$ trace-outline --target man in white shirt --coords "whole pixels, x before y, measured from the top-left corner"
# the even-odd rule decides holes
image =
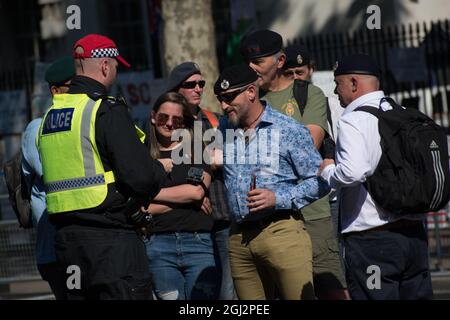
[[[361,106],[370,106],[387,110],[392,108],[389,104],[381,101],[385,94],[380,89],[380,69],[372,58],[364,54],[354,54],[338,61],[334,72],[336,87],[335,92],[345,110],[338,124],[338,131],[336,151],[336,164],[330,159],[324,160],[319,171],[320,176],[329,183],[331,187],[339,191],[340,230],[344,238],[344,257],[346,265],[346,278],[350,294],[353,299],[428,299],[432,297],[432,289],[428,261],[427,235],[424,222],[425,215],[403,216],[395,216],[376,205],[364,185],[365,180],[374,173],[382,153],[378,128],[378,118],[366,112],[354,111]]]

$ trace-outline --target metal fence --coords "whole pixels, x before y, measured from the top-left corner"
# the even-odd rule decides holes
[[[24,229],[19,227],[17,221],[11,220],[6,221],[0,221],[0,283],[7,283],[25,280],[31,280],[40,278],[36,265],[35,252],[36,234],[34,229]]]
[[[390,95],[404,106],[417,108],[432,118],[450,134],[450,26],[449,20],[426,23],[402,24],[371,30],[362,28],[354,32],[345,32],[315,35],[295,39],[292,43],[299,43],[305,45],[310,51],[317,70],[331,70],[338,58],[352,53],[363,52],[371,55],[376,58],[382,71],[381,85],[386,94]],[[450,268],[450,244],[450,209],[448,205],[446,209],[428,215],[428,223],[431,265],[432,269],[439,269]]]
[[[405,24],[383,27],[378,30],[361,29],[352,33],[346,32],[317,35],[299,38],[292,42],[301,43],[308,47],[315,61],[317,70],[331,70],[338,58],[352,53],[363,52],[371,55],[377,59],[382,70],[382,87],[386,94],[391,95],[405,106],[417,108],[428,115],[450,132],[449,114],[450,98],[450,25],[449,20],[427,23]]]
[[[437,271],[450,270],[450,203],[443,209],[438,212],[429,213],[427,217],[429,246],[430,260],[430,269]]]
[[[449,116],[450,92],[450,22],[447,20],[430,23],[419,23],[406,25],[388,26],[379,30],[362,29],[353,33],[347,32],[312,36],[297,39],[293,42],[303,43],[310,49],[318,70],[330,70],[338,57],[355,52],[365,52],[377,58],[383,71],[382,82],[383,90],[394,97],[405,106],[417,108],[429,115],[450,132]],[[39,277],[35,264],[35,256],[34,249],[36,237],[34,229],[29,230],[21,229],[15,221],[0,221],[0,283]],[[445,261],[450,255],[450,237],[449,208],[444,212],[428,215],[428,223],[432,268],[441,269],[450,267]],[[33,74],[31,66],[25,63],[14,71],[0,73],[0,90],[26,89],[27,101],[30,101]]]

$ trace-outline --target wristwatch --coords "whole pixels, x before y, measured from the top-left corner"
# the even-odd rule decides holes
[[[188,175],[186,179],[188,183],[195,185],[199,185],[204,189],[205,195],[208,195],[208,189],[203,181],[203,176],[204,170],[201,168],[195,167],[191,167],[188,172]]]

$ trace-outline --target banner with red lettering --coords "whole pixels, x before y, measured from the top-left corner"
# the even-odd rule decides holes
[[[111,91],[111,96],[121,95],[124,97],[130,110],[133,119],[138,126],[142,128],[146,127],[146,123],[148,120],[151,109],[156,100],[165,90],[167,84],[166,79],[153,79],[153,74],[149,70],[144,72],[132,72],[119,74],[116,82]]]

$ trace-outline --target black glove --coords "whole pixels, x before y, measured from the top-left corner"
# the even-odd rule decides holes
[[[134,213],[130,215],[130,219],[132,220],[137,229],[138,234],[143,238],[141,239],[146,239],[149,235],[154,224],[153,218],[151,214],[146,212],[141,212],[143,211],[139,210]]]
[[[324,139],[321,147],[319,151],[323,159],[335,159],[335,142],[330,138],[332,137],[328,137]]]
[[[134,224],[139,227],[146,226],[152,226],[153,224],[153,219],[152,215],[146,212],[143,212],[139,210],[134,213],[130,215],[130,217]]]
[[[153,225],[153,219],[151,214],[142,211],[139,209],[143,206],[147,208],[148,204],[144,204],[140,201],[133,198],[129,198],[127,202],[125,207],[125,211],[127,216],[136,227],[139,234],[145,239],[150,232]]]

